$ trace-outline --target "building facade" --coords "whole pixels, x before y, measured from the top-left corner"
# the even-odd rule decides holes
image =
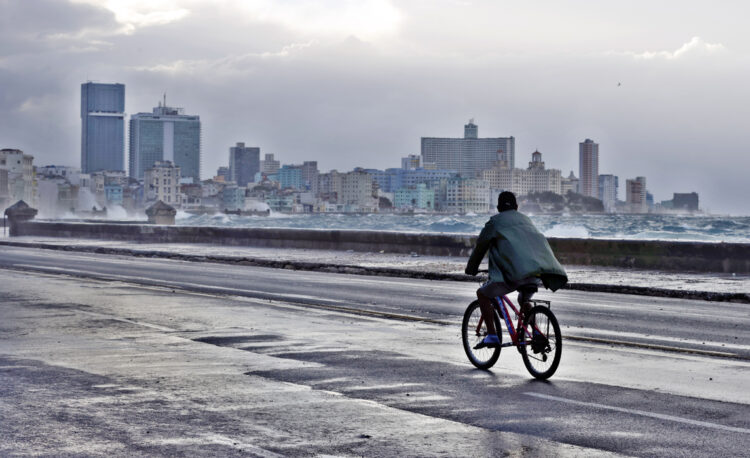
[[[491,169],[482,171],[478,176],[486,182],[493,191],[510,191],[519,196],[524,196],[530,193],[545,192],[562,193],[562,182],[561,171],[556,169],[546,169],[540,152],[536,151],[532,154],[532,159],[527,169],[513,169],[506,167],[502,164]]]
[[[339,203],[339,200],[342,194],[342,188],[343,174],[336,170],[332,170],[327,173],[319,174],[319,195],[321,199],[330,203],[335,204]]]
[[[610,213],[616,212],[615,211],[618,193],[618,177],[610,174],[603,175],[599,175],[599,187],[598,191],[599,193],[598,198],[602,201],[605,212]]]
[[[153,167],[156,162],[168,161],[180,168],[183,177],[190,177],[196,182],[200,182],[201,160],[201,124],[199,116],[191,115],[185,115],[182,108],[169,107],[160,103],[158,107],[154,108],[152,113],[139,113],[130,117],[130,154],[129,161],[131,178],[143,179],[145,170]]]
[[[478,126],[474,124],[472,119],[464,128],[464,138],[447,138],[421,137],[421,160],[424,168],[428,164],[434,164],[434,168],[446,170],[455,170],[463,177],[475,178],[482,170],[493,168],[500,161],[512,169],[515,165],[515,137],[478,138]]]
[[[406,170],[412,170],[417,169],[421,167],[421,155],[409,155],[401,159],[401,169]]]
[[[180,208],[182,201],[180,190],[180,186],[181,168],[170,161],[158,161],[150,168],[145,170],[144,175],[144,185],[146,196],[147,205],[160,200],[176,208]]]
[[[308,191],[314,195],[318,195],[319,175],[319,171],[317,165],[317,161],[304,161],[301,167],[301,179],[302,189]]]
[[[697,193],[693,192],[689,193],[674,193],[672,203],[673,201],[673,209],[678,210],[684,210],[692,212],[695,212],[699,210],[699,197]]]
[[[644,213],[648,212],[647,192],[646,185],[646,177],[638,177],[634,179],[626,179],[626,206],[629,213]]]
[[[236,182],[238,186],[245,187],[249,183],[254,182],[256,174],[260,171],[260,147],[246,147],[244,143],[238,143],[234,147],[230,147],[229,164],[229,181]]]
[[[264,160],[261,161],[261,173],[268,175],[273,175],[277,174],[280,168],[280,161],[274,159],[274,154],[265,154]]]
[[[478,179],[464,178],[454,178],[447,181],[447,185],[444,210],[448,212],[459,213],[488,213],[490,206],[490,187],[487,181]]]
[[[37,196],[36,181],[33,164],[33,156],[25,153],[17,149],[0,149],[0,184],[0,202],[4,208],[13,204],[20,200],[24,200],[28,204],[33,207],[36,205]]]
[[[341,193],[338,202],[348,207],[348,211],[374,211],[378,208],[377,201],[373,196],[373,181],[371,176],[363,171],[352,171],[341,176]]]
[[[433,210],[435,207],[435,191],[432,189],[428,189],[425,184],[421,183],[412,188],[401,188],[394,193],[394,207],[401,209],[416,209]]]
[[[121,84],[106,84],[89,82],[81,85],[81,109],[80,113],[82,126],[81,147],[81,169],[84,174],[103,170],[125,170],[124,149],[125,86]]]
[[[561,183],[561,194],[565,196],[568,192],[579,193],[579,188],[580,180],[575,176],[573,171],[571,171],[568,177],[562,178]]]
[[[592,140],[587,138],[584,142],[579,143],[579,180],[580,194],[591,197],[599,198],[598,185],[599,161],[599,145]]]
[[[298,190],[302,188],[302,167],[298,165],[290,165],[286,164],[279,169],[277,174],[281,189],[285,189],[289,188]]]

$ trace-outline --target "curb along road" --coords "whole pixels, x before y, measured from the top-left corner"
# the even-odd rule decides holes
[[[450,281],[477,282],[477,277],[460,274],[454,274],[383,267],[366,267],[355,265],[321,263],[285,260],[271,260],[247,257],[187,255],[165,251],[139,250],[120,248],[112,248],[90,245],[72,246],[40,243],[0,241],[0,246],[5,246],[116,255],[159,258],[197,262],[205,262],[298,270],[373,276],[380,276]],[[689,291],[660,288],[618,285],[579,283],[569,283],[564,289],[583,291],[612,293],[725,302],[750,303],[750,293],[721,293],[705,291]]]

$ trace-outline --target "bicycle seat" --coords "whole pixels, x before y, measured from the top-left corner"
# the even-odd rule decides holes
[[[534,293],[538,292],[538,286],[534,284],[528,284],[526,285],[521,285],[517,290],[525,295],[533,294]]]

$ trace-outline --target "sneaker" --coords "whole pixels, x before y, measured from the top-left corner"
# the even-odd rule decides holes
[[[501,343],[497,335],[493,334],[489,334],[479,343],[472,348],[479,349],[487,347],[493,348],[495,347],[499,347]]]

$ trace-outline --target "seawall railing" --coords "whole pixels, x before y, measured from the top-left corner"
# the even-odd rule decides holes
[[[195,243],[240,246],[334,250],[350,250],[363,252],[410,253],[422,255],[468,257],[477,237],[458,234],[428,234],[379,231],[297,229],[279,228],[239,228],[200,226],[168,226],[164,225],[49,221],[32,220],[16,222],[11,235],[130,241],[145,243]],[[750,273],[750,244],[655,241],[548,238],[550,245],[562,264],[604,266],[675,271],[741,273]]]

